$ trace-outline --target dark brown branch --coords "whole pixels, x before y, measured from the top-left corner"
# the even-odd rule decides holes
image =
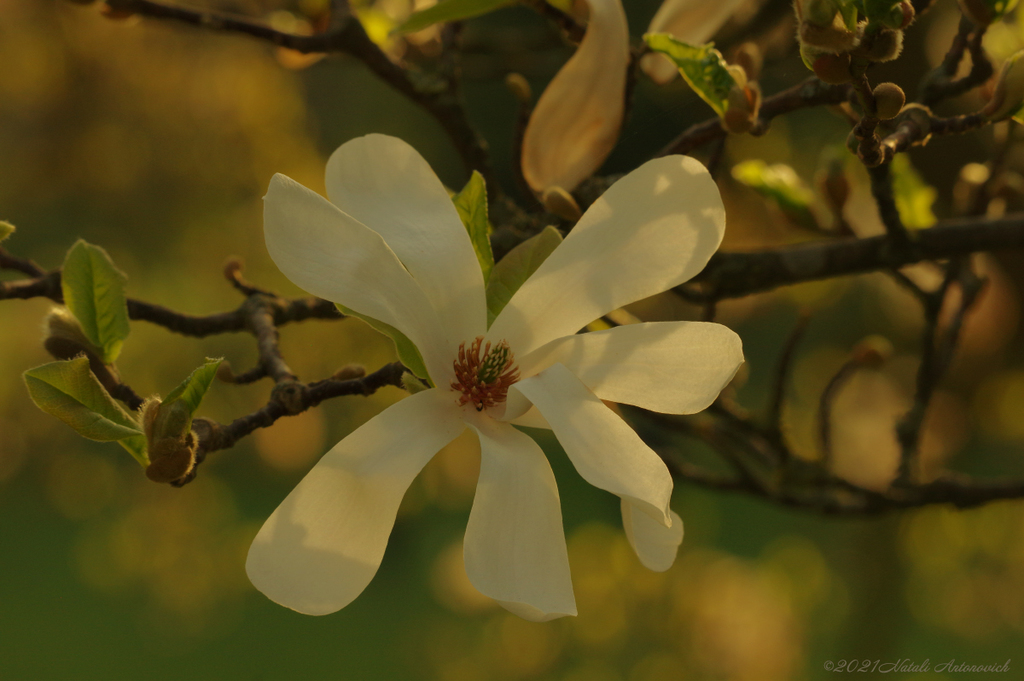
[[[279,338],[277,328],[274,322],[273,305],[273,300],[259,294],[252,294],[241,307],[244,311],[248,328],[256,339],[260,365],[269,376],[277,383],[288,381],[295,381],[297,377],[286,364],[280,352],[278,344]]]
[[[549,19],[559,27],[567,39],[574,44],[579,44],[584,37],[586,28],[580,24],[570,15],[566,13],[544,0],[523,0],[524,3],[528,5],[539,14]]]
[[[247,326],[244,304],[233,311],[201,316],[179,313],[163,306],[134,299],[128,297],[127,304],[130,319],[153,323],[185,336],[200,337],[245,330]],[[340,319],[344,317],[332,302],[312,297],[289,299],[273,297],[269,304],[275,326],[309,319]],[[63,303],[60,273],[58,269],[32,279],[0,282],[0,299],[26,299],[43,297],[58,303]]]
[[[799,84],[765,99],[760,109],[758,121],[752,130],[752,134],[765,134],[772,118],[799,109],[822,105],[834,105],[847,101],[851,91],[851,85],[828,85],[813,76]],[[671,142],[657,155],[686,154],[703,145],[723,137],[727,134],[717,116],[690,127]]]
[[[957,34],[942,63],[926,76],[921,85],[918,101],[927,106],[933,106],[941,101],[955,97],[981,85],[993,75],[993,67],[982,46],[982,42],[986,27],[977,27],[965,16],[961,18]],[[965,52],[970,52],[972,65],[970,72],[961,79],[953,79]]]
[[[16,271],[23,273],[30,277],[39,277],[45,274],[44,270],[31,260],[17,257],[11,254],[3,248],[0,248],[0,269]]]
[[[1000,219],[969,218],[944,221],[929,229],[916,232],[906,252],[894,251],[887,235],[861,239],[839,238],[750,253],[720,252],[713,256],[707,266],[693,281],[705,284],[700,290],[683,286],[676,289],[688,300],[699,303],[711,299],[718,300],[741,297],[787,285],[866,272],[893,269],[925,260],[941,260],[973,252],[1007,250],[1024,248],[1024,214],[1013,214]]]
[[[205,29],[243,34],[303,53],[346,53],[358,59],[379,77],[405,96],[425,109],[438,121],[454,144],[468,170],[477,170],[484,176],[489,188],[496,185],[491,170],[485,142],[470,125],[466,117],[455,80],[431,81],[413,79],[408,72],[391,61],[367,35],[359,21],[349,15],[340,16],[327,32],[310,35],[298,35],[279,31],[264,24],[223,14],[190,9],[147,0],[107,0],[112,8],[156,19],[177,21]]]
[[[192,424],[198,440],[196,463],[197,468],[209,453],[230,448],[241,439],[259,428],[268,427],[284,416],[298,414],[318,405],[325,400],[344,395],[370,395],[385,386],[402,386],[401,377],[405,370],[403,364],[395,362],[363,377],[347,380],[328,379],[308,384],[293,382],[282,383],[277,387],[286,386],[287,390],[275,390],[269,402],[257,411],[234,420],[229,424],[221,424],[206,418],[196,418]],[[188,476],[171,484],[182,486],[194,479],[196,472],[194,468]]]

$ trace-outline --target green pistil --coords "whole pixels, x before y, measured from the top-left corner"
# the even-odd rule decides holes
[[[496,382],[508,364],[512,353],[508,344],[506,341],[501,341],[493,350],[486,355],[482,362],[478,371],[477,378],[481,383],[486,385]]]

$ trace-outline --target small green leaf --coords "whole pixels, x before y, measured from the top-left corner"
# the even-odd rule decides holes
[[[129,319],[124,291],[126,276],[116,268],[104,249],[78,240],[67,253],[62,272],[62,288],[65,304],[79,321],[86,336],[102,353],[101,359],[108,365],[114,361],[130,331]]]
[[[563,240],[562,236],[556,228],[548,226],[543,231],[520,244],[513,249],[495,265],[487,282],[486,296],[488,309],[488,327],[490,325],[516,292]]]
[[[732,170],[733,178],[751,188],[761,195],[775,202],[783,212],[799,225],[815,226],[815,219],[811,211],[814,195],[790,166],[783,164],[768,165],[762,160],[755,159],[736,164]]]
[[[212,359],[207,358],[204,364],[195,370],[162,401],[165,405],[179,399],[184,402],[188,409],[190,415],[194,415],[215,377],[219,366],[223,362],[223,358]]]
[[[899,154],[894,157],[891,167],[893,190],[896,205],[902,221],[908,229],[921,229],[931,227],[938,220],[931,209],[937,197],[937,190],[926,183],[914,168],[906,154]]]
[[[494,265],[493,255],[489,238],[488,207],[485,180],[479,172],[473,171],[471,178],[460,192],[453,197],[453,201],[470,237],[482,271],[484,280],[486,282]]]
[[[644,39],[651,49],[666,55],[677,65],[682,76],[694,91],[712,107],[719,116],[723,116],[728,108],[728,96],[730,91],[737,83],[727,68],[727,64],[720,52],[713,47],[713,43],[697,46],[681,41],[666,33],[652,33],[644,35]]]
[[[430,378],[423,359],[418,349],[407,336],[397,329],[383,322],[354,311],[336,302],[336,306],[343,314],[360,319],[379,332],[389,337],[395,345],[397,355],[400,361],[415,375],[430,382]]]
[[[6,221],[0,221],[0,242],[2,242],[10,236],[15,232],[15,226]]]
[[[88,358],[83,356],[72,360],[53,362],[27,371],[23,374],[31,399],[43,411],[57,417],[85,438],[100,441],[119,441],[142,465],[148,465],[148,459],[145,453],[145,438],[138,423],[114,401],[91,372]]]
[[[517,0],[443,0],[437,4],[412,14],[407,21],[396,30],[400,33],[409,33],[418,31],[437,23],[464,20],[485,14],[505,6],[513,4]]]
[[[864,14],[869,21],[886,23],[888,24],[894,9],[900,4],[901,0],[864,0]],[[900,15],[902,18],[902,11]]]

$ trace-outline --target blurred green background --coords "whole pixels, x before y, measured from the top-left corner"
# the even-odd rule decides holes
[[[403,394],[390,387],[369,398],[341,398],[278,424],[207,460],[194,483],[180,490],[152,484],[121,448],[82,440],[29,402],[19,373],[48,360],[39,342],[47,300],[0,302],[0,679],[551,679],[570,681],[774,681],[829,678],[824,662],[854,659],[1001,663],[1024,650],[1024,504],[1003,503],[965,512],[933,507],[869,520],[827,518],[679,483],[673,505],[686,522],[687,536],[675,566],[663,575],[642,569],[622,535],[616,499],[581,482],[552,437],[541,437],[559,481],[579,616],[541,625],[518,620],[473,591],[462,568],[461,542],[478,468],[474,440],[464,437],[441,452],[410,489],[377,578],[353,605],[327,618],[304,617],[271,603],[249,585],[243,567],[248,543],[269,513],[328,447]],[[316,63],[251,40],[147,21],[111,21],[92,7],[37,0],[0,0],[0,216],[19,227],[5,247],[53,268],[78,236],[106,248],[129,277],[129,295],[195,314],[231,309],[241,301],[219,273],[230,254],[245,258],[248,279],[288,295],[300,294],[272,265],[263,246],[260,197],[276,171],[322,192],[324,160],[339,143],[369,131],[399,135],[417,147],[449,186],[460,187],[466,175],[436,123],[349,58],[332,56]],[[860,372],[835,401],[835,470],[865,486],[884,487],[892,479],[897,451],[891,428],[910,400],[922,319],[914,300],[884,274],[801,286],[721,305],[719,319],[743,335],[750,373],[736,387],[742,405],[763,408],[778,352],[802,308],[814,314],[797,356],[785,416],[787,432],[801,456],[817,457],[813,418],[821,390],[857,342],[871,333],[889,337],[897,353],[881,370]],[[983,475],[1022,475],[1024,367],[1016,318],[1024,261],[1012,255],[977,260],[993,281],[968,321],[961,355],[928,414],[924,448],[926,477],[948,467]],[[501,82],[507,72],[521,71],[539,91],[569,54],[552,28],[524,8],[512,8],[466,25],[466,94],[471,119],[489,140],[499,176],[511,189],[510,141],[516,106]],[[253,342],[241,333],[196,341],[136,322],[118,366],[140,394],[166,393],[207,356],[225,356],[239,372],[255,362]],[[374,369],[393,358],[387,342],[356,320],[295,324],[281,330],[283,355],[303,380],[316,380],[353,361]],[[747,157],[791,164],[808,182],[847,129],[841,118],[817,109],[776,121],[768,136],[730,138],[725,166]],[[642,79],[630,122],[605,170],[628,171],[709,110],[679,82],[661,89]],[[809,238],[723,171],[730,249],[774,245]],[[951,215],[953,184],[962,164],[989,158],[993,134],[989,130],[916,149],[912,161],[937,191],[932,208],[939,217]],[[956,28],[956,2],[942,0],[911,32],[904,58],[877,71],[911,90],[924,69],[939,60]],[[223,422],[264,404],[270,389],[264,382],[248,386],[214,385],[199,413]],[[239,0],[218,6],[292,26],[317,5]],[[879,230],[861,175],[850,171],[855,190],[846,215],[860,234]],[[630,308],[642,319],[695,318],[700,312],[664,295]],[[769,94],[808,75],[791,53],[773,61],[761,83]],[[362,3],[361,16],[374,31],[408,10],[405,2]],[[1006,56],[1024,37],[1015,18],[988,36],[993,54]],[[657,3],[628,1],[633,36],[646,27]],[[430,35],[415,45],[392,41],[389,48],[430,62]],[[660,438],[689,456],[708,457],[694,441]],[[774,53],[792,52],[791,25],[780,30]],[[945,107],[947,113],[979,106],[970,96]],[[928,673],[897,678],[953,679],[958,675]],[[1023,656],[1003,678],[1019,677]]]

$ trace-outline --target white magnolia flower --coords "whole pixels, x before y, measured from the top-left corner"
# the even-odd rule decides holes
[[[694,44],[702,44],[711,39],[718,31],[748,0],[665,0],[654,16],[648,28],[648,33],[668,33],[679,40]],[[668,83],[678,75],[678,68],[668,57],[659,53],[650,53],[641,58],[641,67],[647,75],[660,84]]]
[[[396,327],[418,347],[435,387],[403,399],[356,430],[325,455],[265,523],[250,549],[246,569],[254,585],[276,602],[307,614],[326,614],[342,608],[359,595],[377,571],[403,495],[429,458],[468,427],[478,434],[482,451],[481,471],[463,546],[467,572],[475,587],[524,619],[545,620],[576,613],[555,479],[542,449],[512,422],[551,428],[580,474],[592,484],[620,496],[626,533],[643,563],[656,570],[669,568],[682,537],[682,520],[668,508],[673,483],[665,464],[602,399],[669,413],[693,413],[708,406],[742,363],[739,337],[724,326],[707,323],[643,323],[578,335],[577,331],[601,315],[684,282],[702,269],[724,235],[724,209],[715,183],[698,161],[680,155],[652,160],[613,185],[514,296],[488,329],[483,278],[471,242],[444,187],[416,151],[398,139],[372,134],[345,144],[333,154],[326,169],[329,201],[282,175],[274,176],[264,202],[267,249],[278,266],[298,287]]]
[[[624,117],[626,76],[630,57],[627,21],[620,0],[587,0],[589,15],[586,32],[577,50],[547,86],[532,113],[524,134],[521,159],[523,175],[530,187],[540,195],[554,186],[570,192],[599,168],[615,146]]]

